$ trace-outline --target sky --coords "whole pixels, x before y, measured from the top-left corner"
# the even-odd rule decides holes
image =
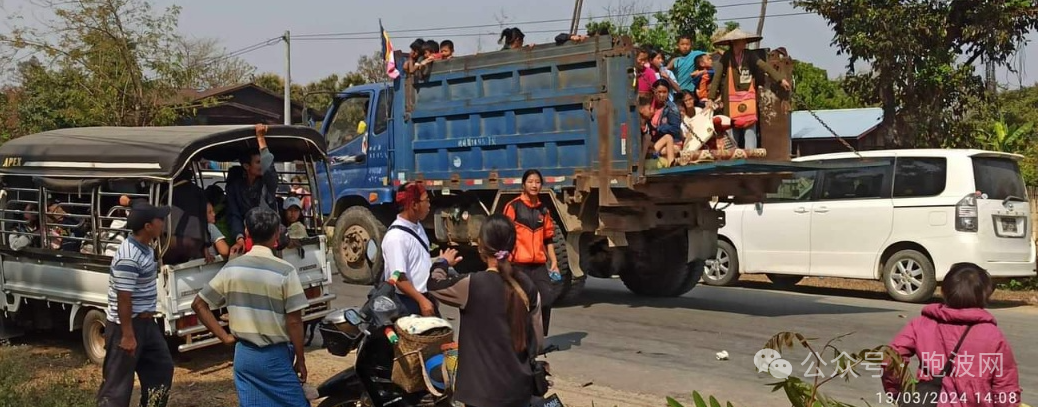
[[[405,49],[415,37],[439,40],[452,39],[456,46],[456,55],[496,50],[502,20],[507,27],[516,26],[526,32],[526,43],[548,43],[559,32],[568,32],[574,6],[571,0],[441,0],[429,1],[397,0],[368,1],[346,0],[307,0],[285,1],[263,0],[156,0],[158,6],[178,5],[182,8],[179,25],[182,34],[195,37],[216,37],[230,51],[247,50],[240,57],[257,67],[257,72],[284,73],[286,56],[285,44],[271,39],[282,36],[286,30],[291,31],[291,70],[293,83],[305,83],[336,73],[344,73],[354,69],[359,56],[376,52],[380,46],[378,34],[380,18],[397,49]],[[826,69],[832,78],[846,72],[847,58],[839,55],[831,44],[832,32],[821,17],[793,7],[791,0],[773,0],[769,2],[762,46],[769,47],[785,46],[792,57]],[[760,0],[714,0],[719,21],[738,21],[747,32],[755,30],[760,9]],[[1027,86],[1038,83],[1038,32],[1028,36],[1031,41],[1019,57],[1023,66],[1023,79],[1001,67],[998,73],[998,81],[1010,87]],[[590,17],[601,17],[634,0],[584,0],[581,29]],[[648,11],[666,10],[674,0],[636,0]],[[6,10],[34,10],[28,0],[0,0]],[[339,34],[330,39],[318,34]]]

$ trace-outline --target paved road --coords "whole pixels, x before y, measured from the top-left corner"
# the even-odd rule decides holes
[[[731,401],[738,406],[762,406],[787,405],[785,397],[764,385],[776,381],[769,375],[755,372],[752,357],[774,334],[783,331],[797,331],[810,338],[820,338],[814,343],[820,348],[829,337],[854,332],[836,345],[844,350],[854,351],[887,343],[909,318],[919,315],[922,306],[892,302],[871,293],[803,288],[795,292],[774,291],[762,286],[750,288],[724,288],[701,286],[682,297],[670,299],[648,299],[631,295],[618,280],[591,279],[582,304],[555,310],[549,339],[563,350],[549,355],[555,373],[570,381],[606,386],[620,391],[685,398],[694,390]],[[1038,308],[1020,307],[992,310],[1009,338],[1020,366],[1021,385],[1027,392],[1038,388],[1038,351],[1032,344],[1038,333]],[[867,377],[834,380],[822,387],[823,392],[842,401],[863,406],[862,398],[875,407],[881,387],[877,378]],[[338,283],[335,289],[338,295],[336,306],[360,305],[365,297],[368,288]],[[803,376],[811,366],[802,363],[809,354],[805,349],[784,356],[792,363],[795,374]],[[723,349],[731,355],[729,361],[718,361],[714,354]],[[1038,398],[1024,394],[1024,402],[1038,404]],[[456,310],[444,309],[447,317],[457,317]],[[832,374],[833,366],[820,366],[825,374]]]

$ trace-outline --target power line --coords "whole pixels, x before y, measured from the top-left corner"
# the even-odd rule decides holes
[[[202,61],[202,68],[224,60],[247,54],[276,44],[282,40],[282,37],[273,37],[266,40],[228,53],[214,57],[207,61]]]
[[[293,35],[293,40],[304,41],[328,41],[369,40],[380,39],[379,35],[372,35],[358,36],[361,34],[354,34],[354,36],[338,35],[329,35],[319,37],[313,36],[302,38],[297,38]],[[482,32],[468,32],[462,33],[439,34],[438,36],[447,38],[466,37],[477,37],[481,36],[492,35],[492,33]],[[768,18],[800,16],[814,14],[810,12],[794,12],[792,13],[771,14],[764,16]],[[758,19],[760,15],[722,19],[716,20],[720,22],[737,21],[741,20]],[[529,30],[524,33],[526,34],[559,33],[565,30]],[[395,38],[402,39],[419,38],[415,36],[395,36]],[[647,24],[650,28],[659,25],[658,23]],[[499,27],[499,25],[493,25],[493,27]],[[406,31],[411,33],[411,30]]]
[[[393,33],[403,33],[426,32],[461,29],[486,28],[499,28],[502,24],[482,24],[480,25],[474,25],[443,27],[437,27],[413,29],[386,30]],[[363,32],[325,33],[293,35],[293,39],[328,37],[352,36],[371,35],[381,35],[380,31],[366,31]],[[509,25],[529,25],[564,22],[571,22],[571,19],[556,19],[523,21],[506,23]],[[624,13],[607,15],[593,18],[602,19],[607,19],[619,17],[644,16],[654,15],[660,11],[653,11],[651,12],[644,12]],[[747,2],[714,6],[719,9],[744,6],[759,5],[759,1]],[[794,0],[779,0],[768,3],[773,4],[791,3]],[[749,18],[740,18],[738,19],[717,20],[720,21],[740,20]],[[751,17],[759,19],[759,15]],[[585,17],[581,19],[592,18],[593,17]]]

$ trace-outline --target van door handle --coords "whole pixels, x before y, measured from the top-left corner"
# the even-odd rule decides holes
[[[823,206],[814,209],[814,212],[819,213],[826,213],[830,210],[827,207]]]
[[[798,207],[793,211],[796,213],[806,213],[808,212],[806,208],[804,207]]]

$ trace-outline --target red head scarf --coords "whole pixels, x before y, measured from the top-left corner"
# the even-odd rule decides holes
[[[403,210],[410,208],[414,204],[420,202],[422,196],[427,192],[423,182],[409,182],[402,187],[396,194],[395,199],[396,204]]]

